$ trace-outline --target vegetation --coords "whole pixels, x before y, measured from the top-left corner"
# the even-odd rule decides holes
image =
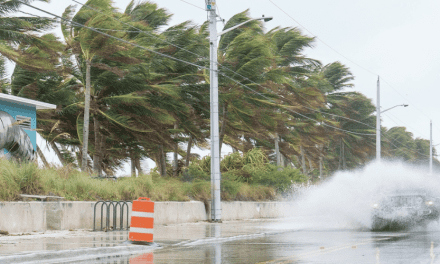
[[[0,2],[0,18],[8,23],[0,23],[0,86],[2,92],[56,104],[58,109],[38,111],[37,117],[39,132],[49,143],[68,172],[64,178],[55,176],[55,172],[64,168],[49,168],[46,174],[30,165],[17,166],[17,170],[32,169],[40,178],[24,189],[10,176],[1,180],[14,182],[9,199],[21,191],[39,192],[52,191],[71,199],[126,198],[127,193],[146,192],[158,199],[208,199],[210,156],[199,159],[190,150],[194,145],[206,150],[209,137],[209,57],[208,24],[195,25],[189,21],[176,25],[169,25],[171,14],[151,1],[131,1],[123,12],[118,12],[109,0],[90,0],[78,10],[70,5],[62,16],[78,24],[61,21],[62,40],[44,32],[60,22],[47,18],[16,17],[10,14],[19,11],[21,4],[14,0]],[[291,183],[318,180],[321,166],[324,175],[330,175],[337,170],[352,169],[362,166],[375,157],[375,108],[371,101],[362,94],[350,91],[354,77],[348,67],[339,62],[323,65],[319,60],[307,57],[303,50],[313,45],[314,38],[306,36],[297,28],[275,28],[266,32],[261,22],[254,21],[221,36],[218,50],[219,72],[219,92],[220,138],[221,146],[230,145],[235,152],[221,160],[223,199],[268,199],[287,189]],[[416,139],[403,128],[383,128],[383,155],[415,163],[427,162],[430,153],[425,139]],[[111,175],[127,161],[131,162],[134,179],[125,179],[115,184],[91,179],[71,168],[76,168],[93,175]],[[156,161],[156,170],[149,176],[144,174],[139,162],[146,157]],[[227,20],[224,30],[249,19],[249,9]],[[112,36],[137,45],[135,47],[80,26],[81,24],[99,29]],[[4,66],[6,58],[16,64],[10,82],[5,73]],[[166,157],[171,151],[175,154],[171,165]],[[175,60],[147,50],[152,50],[180,60]],[[168,186],[167,192],[160,186]]]
[[[140,197],[148,197],[155,201],[182,201],[197,200],[206,201],[211,199],[210,190],[210,181],[199,179],[190,182],[170,177],[162,177],[155,172],[137,177],[120,178],[116,181],[92,178],[86,173],[81,172],[69,166],[46,169],[39,168],[35,163],[25,163],[19,164],[0,158],[0,201],[10,201],[19,200],[20,193],[39,195],[56,195],[64,197],[68,200],[87,200],[91,201],[100,200],[134,200]],[[260,185],[224,180],[222,192],[222,200],[247,200],[254,201],[275,199],[277,195],[274,188]]]

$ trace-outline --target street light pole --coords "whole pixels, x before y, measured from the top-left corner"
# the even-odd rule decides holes
[[[210,46],[210,108],[211,156],[211,220],[215,222],[221,221],[221,210],[220,187],[220,182],[221,178],[220,171],[220,161],[219,138],[218,89],[218,76],[217,53],[217,39],[218,39],[216,23],[217,23],[216,8],[216,3],[209,0],[207,2],[207,9],[209,13]]]
[[[380,82],[379,77],[378,75],[377,86],[377,95],[376,114],[376,158],[377,162],[381,162],[381,130],[380,132],[381,126],[381,118],[380,120],[381,113],[383,113],[396,107],[401,106],[406,107],[409,105],[407,104],[397,105],[382,111],[380,109]]]
[[[209,13],[210,46],[210,115],[211,161],[211,220],[215,222],[221,222],[221,207],[220,184],[221,180],[220,165],[219,127],[219,111],[218,88],[218,76],[217,47],[218,37],[247,23],[252,21],[259,20],[269,21],[273,19],[272,17],[264,17],[251,19],[239,24],[224,31],[217,33],[217,27],[216,2],[211,0],[205,0],[206,5],[206,9]]]
[[[377,96],[376,115],[376,158],[377,162],[380,162],[381,160],[381,135],[380,130],[381,126],[380,111],[380,84],[379,77],[378,75],[377,86]]]

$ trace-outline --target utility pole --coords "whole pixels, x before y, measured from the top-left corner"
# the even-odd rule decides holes
[[[380,107],[380,84],[379,77],[378,75],[377,86],[377,95],[376,114],[376,157],[376,161],[379,162],[381,161],[381,133],[380,128],[381,130]]]
[[[217,23],[216,6],[216,2],[210,0],[206,0],[206,9],[209,13],[210,48],[210,112],[211,152],[211,220],[215,222],[221,222],[221,212],[220,181],[221,177],[220,172],[220,160],[219,137],[219,119],[218,96],[218,76],[217,53],[217,41],[218,37],[216,25]]]
[[[432,167],[433,163],[432,165],[433,159],[433,152],[432,135],[432,120],[430,120],[430,149],[429,166],[429,174],[432,175],[432,169],[433,169]]]
[[[265,17],[250,19],[227,29],[221,32],[217,33],[216,25],[217,21],[216,8],[217,4],[215,0],[205,0],[206,6],[206,10],[209,14],[210,47],[210,120],[211,142],[211,220],[215,222],[221,222],[221,205],[220,186],[221,178],[220,167],[219,122],[218,83],[218,70],[217,45],[218,37],[243,25],[252,21],[261,20],[267,22],[273,19],[273,17]]]

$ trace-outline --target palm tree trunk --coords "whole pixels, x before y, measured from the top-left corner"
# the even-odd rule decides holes
[[[135,159],[135,165],[138,171],[138,176],[143,175],[144,173],[140,164],[140,159],[141,158],[137,157]]]
[[[304,149],[301,145],[300,147],[301,155],[302,162],[301,162],[304,176],[305,175],[307,175],[306,163]]]
[[[156,162],[156,166],[160,175],[162,176],[162,163],[161,156],[162,158],[160,147],[160,145],[158,145],[158,152],[154,154],[154,161]]]
[[[84,117],[83,137],[83,141],[82,158],[81,169],[82,171],[86,171],[87,166],[88,146],[89,124],[90,101],[91,85],[91,75],[90,77],[91,62],[90,60],[86,60],[86,85],[85,96]]]
[[[339,157],[338,170],[341,170],[342,168],[342,154],[343,156],[342,151],[342,139],[340,139],[340,152]]]
[[[178,143],[176,140],[174,148],[173,163],[173,177],[177,177],[178,167]],[[174,125],[174,129],[176,130],[178,129],[178,125],[176,122]],[[177,132],[175,133],[174,134],[174,139],[177,140],[177,136],[178,136]]]
[[[314,170],[313,165],[310,158],[307,158],[308,162],[309,162],[309,166],[310,170],[308,171],[312,172]]]
[[[192,137],[190,133],[189,138],[187,149],[186,158],[186,162],[185,166],[187,167],[189,166],[190,158],[192,143]]]
[[[94,163],[94,170],[99,176],[101,173],[101,138],[99,128],[99,121],[96,116],[95,118],[94,116],[94,124],[95,144],[95,151],[93,159]]]
[[[100,155],[100,160],[99,173],[100,175],[104,172],[106,175],[107,173],[105,169],[106,163],[105,165],[106,149],[106,137],[102,135],[100,135]]]
[[[343,170],[346,170],[346,166],[345,151],[345,145],[342,141],[342,158],[343,166]]]
[[[52,148],[56,154],[60,161],[63,165],[66,165],[66,162],[62,154],[56,145],[57,144],[53,141],[49,141],[50,144]]]
[[[318,148],[319,150],[319,178],[321,179],[323,175],[322,176],[323,163],[322,165],[323,161],[323,156],[322,154],[323,150],[323,146],[321,143]]]
[[[223,106],[223,120],[221,129],[220,133],[219,148],[219,152],[220,158],[221,156],[221,151],[224,138],[225,134],[225,129],[227,122],[227,104],[226,102]]]
[[[45,167],[46,168],[50,168],[50,166],[45,157],[43,153],[37,144],[37,152],[41,159]]]
[[[319,170],[320,174],[319,178],[321,179],[323,175],[322,174],[323,165],[322,167],[323,163],[322,165],[323,159],[321,155],[319,158]]]
[[[159,152],[160,158],[160,163],[161,167],[160,169],[160,173],[162,177],[166,176],[166,157],[163,147],[163,145],[161,145],[159,146],[160,150]]]
[[[278,143],[279,138],[277,132],[275,135],[275,145],[276,159],[276,163],[278,167],[281,165],[280,157],[279,142]]]
[[[135,161],[134,152],[131,148],[130,150],[130,154],[131,166],[131,177],[136,177],[136,170]]]

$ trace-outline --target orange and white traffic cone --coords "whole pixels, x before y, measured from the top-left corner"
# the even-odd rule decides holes
[[[129,234],[129,241],[146,242],[153,242],[153,235],[154,213],[154,203],[149,198],[141,197],[134,201],[133,200],[130,229]]]

